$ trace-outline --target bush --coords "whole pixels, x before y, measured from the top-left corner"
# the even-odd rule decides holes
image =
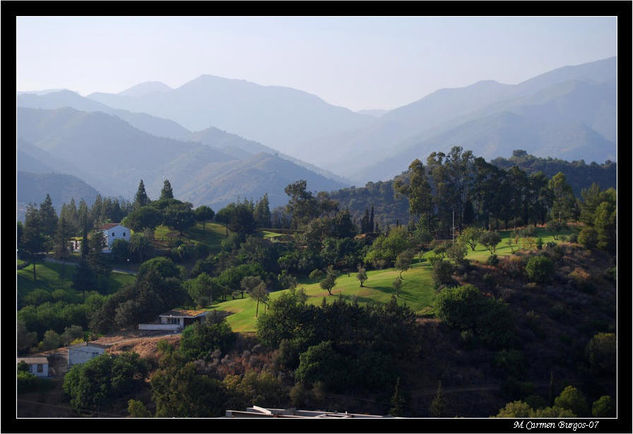
[[[524,259],[520,257],[512,256],[511,257],[507,257],[499,261],[498,267],[502,272],[510,277],[515,278],[520,278],[524,276],[525,272],[525,268]]]
[[[615,358],[616,342],[614,333],[598,333],[592,337],[592,338],[587,345],[586,350],[586,355],[592,371],[596,375],[614,375],[616,362]]]
[[[551,281],[554,270],[554,264],[551,259],[544,256],[532,256],[528,261],[526,265],[525,270],[527,274],[529,279],[534,282],[542,284]]]
[[[433,264],[432,273],[432,277],[435,283],[436,287],[446,285],[450,286],[454,284],[452,276],[455,270],[455,266],[451,263],[445,260],[440,259]]]
[[[592,283],[590,274],[581,268],[577,266],[573,271],[569,273],[568,277],[573,281],[577,289],[583,292],[592,293],[596,290]]]
[[[218,349],[224,353],[230,349],[235,341],[236,335],[232,331],[226,319],[214,324],[206,321],[202,322],[197,322],[185,328],[182,333],[182,337],[180,343],[180,351],[188,360],[208,358],[214,350]]]
[[[577,239],[579,243],[588,249],[592,249],[596,247],[598,242],[598,233],[594,228],[590,227],[585,227],[579,232]]]
[[[571,243],[577,243],[578,241],[578,233],[574,232],[568,236],[568,241]]]
[[[481,234],[479,238],[479,243],[485,246],[489,250],[491,254],[495,254],[497,244],[501,241],[501,237],[497,232],[491,231],[486,231]]]
[[[554,402],[555,406],[569,410],[579,417],[584,417],[589,416],[589,408],[586,400],[583,394],[573,386],[567,386],[555,400]]]
[[[592,416],[597,417],[615,417],[615,406],[610,396],[604,395],[594,402],[592,406]]]
[[[309,274],[308,278],[314,281],[321,281],[325,274],[322,270],[318,269],[315,269]]]

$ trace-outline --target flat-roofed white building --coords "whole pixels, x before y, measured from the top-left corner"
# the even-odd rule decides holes
[[[48,377],[49,373],[48,371],[49,363],[47,357],[41,356],[37,356],[35,357],[23,357],[17,358],[17,363],[24,362],[29,365],[29,372],[34,375],[40,377]]]
[[[103,345],[94,343],[84,343],[86,342],[68,347],[68,366],[69,368],[77,364],[81,364],[86,362],[105,353],[105,351],[108,347],[107,345]]]

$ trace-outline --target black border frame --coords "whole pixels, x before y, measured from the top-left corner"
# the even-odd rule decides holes
[[[60,16],[110,15],[115,16],[133,15],[160,16],[208,15],[224,16],[235,15],[274,16],[312,15],[331,16],[391,16],[408,15],[441,16],[618,16],[618,165],[624,164],[624,170],[618,170],[618,233],[619,249],[616,261],[620,271],[622,258],[628,258],[631,252],[628,248],[631,213],[630,153],[631,147],[631,1],[534,1],[500,2],[452,1],[443,2],[397,1],[390,2],[382,1],[175,1],[98,1],[92,2],[70,1],[1,1],[2,55],[2,121],[3,155],[9,158],[7,153],[16,147],[7,144],[15,142],[16,106],[16,17],[21,15]],[[529,431],[525,429],[513,429],[514,419],[465,418],[455,419],[440,419],[422,418],[369,420],[237,419],[19,419],[15,417],[14,387],[2,387],[2,432],[232,432],[498,432]],[[618,400],[618,419],[601,419],[597,430],[579,430],[575,432],[632,432],[631,417],[631,333],[631,283],[628,262],[624,262],[624,273],[618,273],[618,341],[619,345]],[[3,348],[7,351],[2,368],[5,386],[14,384],[15,365],[7,359],[15,347],[15,292],[6,289],[2,294]],[[14,234],[15,228],[12,219],[5,218],[6,234]],[[558,429],[551,430],[532,429],[533,432],[574,432],[570,429]],[[9,197],[8,177],[4,177],[5,198]],[[9,238],[5,236],[3,252],[9,253]],[[565,419],[566,422],[587,422],[591,419]],[[4,280],[9,280],[10,273],[5,273]]]

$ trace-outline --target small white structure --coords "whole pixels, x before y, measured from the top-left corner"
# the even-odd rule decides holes
[[[69,368],[77,364],[81,364],[86,362],[90,360],[103,354],[108,347],[109,346],[93,343],[84,343],[86,342],[68,347],[68,366]]]
[[[119,223],[109,223],[104,225],[99,229],[103,232],[106,243],[106,247],[101,251],[104,253],[110,253],[113,244],[117,239],[121,239],[128,242],[130,241],[130,229],[120,225]]]
[[[24,362],[29,365],[29,372],[34,375],[40,377],[48,377],[49,373],[48,370],[49,364],[47,358],[43,356],[37,357],[25,357],[17,358],[17,363]]]
[[[191,324],[195,321],[201,321],[208,313],[208,311],[200,310],[172,310],[159,315],[159,322],[151,324],[139,324],[139,330],[155,330],[178,331]]]

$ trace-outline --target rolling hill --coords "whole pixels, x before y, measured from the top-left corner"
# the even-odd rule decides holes
[[[310,188],[317,191],[341,188],[344,184],[334,181],[278,156],[266,153],[247,155],[240,159],[202,143],[180,141],[151,135],[137,129],[117,117],[100,112],[83,112],[68,108],[52,110],[18,108],[18,134],[27,154],[47,163],[48,168],[63,173],[68,169],[77,168],[84,180],[105,194],[131,198],[135,192],[139,179],[143,179],[150,197],[157,197],[165,179],[170,179],[177,197],[190,201],[195,205],[208,204],[218,207],[240,198],[257,199],[265,193],[269,194],[271,206],[284,204],[288,199],[283,191],[286,185],[299,179],[306,179]],[[54,156],[47,160],[46,155]]]
[[[372,116],[356,113],[344,108],[331,105],[314,95],[290,88],[277,86],[263,86],[250,82],[207,75],[203,75],[175,89],[141,95],[94,93],[87,98],[115,108],[144,113],[173,120],[194,132],[213,126],[261,143],[293,157],[303,159],[300,144],[316,138],[365,127],[373,120]]]

